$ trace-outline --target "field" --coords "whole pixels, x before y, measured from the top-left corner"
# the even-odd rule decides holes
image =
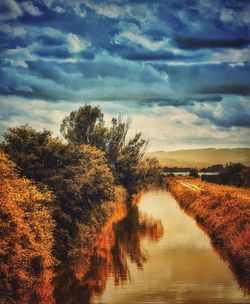
[[[211,148],[205,149],[180,150],[168,152],[163,151],[151,152],[147,152],[144,157],[156,157],[163,166],[176,167],[194,167],[201,168],[217,164],[221,164],[225,165],[230,162],[237,163],[242,163],[243,165],[250,166],[250,148],[219,149]]]
[[[250,190],[212,184],[203,182],[198,179],[181,177],[167,178],[167,186],[176,198],[180,205],[189,215],[193,216],[200,225],[210,237],[215,248],[217,249],[224,259],[228,260],[241,286],[249,293],[250,289],[249,283],[250,271],[250,225],[249,221],[250,215]]]

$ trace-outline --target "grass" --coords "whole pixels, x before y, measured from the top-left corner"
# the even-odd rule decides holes
[[[236,276],[239,283],[246,293],[250,293],[250,221],[250,189],[245,189],[219,185],[203,182],[200,179],[177,177],[167,179],[167,185],[169,189],[173,194],[183,209],[197,221],[211,238],[213,244],[217,250],[221,254],[223,258],[229,261],[231,268]],[[185,183],[191,184],[196,186],[196,190],[185,187]],[[184,183],[180,183],[181,179]]]

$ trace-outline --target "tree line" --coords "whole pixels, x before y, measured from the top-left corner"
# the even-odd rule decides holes
[[[250,168],[241,164],[242,163],[228,163],[218,175],[204,175],[201,177],[203,181],[206,181],[224,185],[229,185],[233,186],[240,187],[250,188]]]
[[[119,194],[118,187],[123,187],[127,193],[127,199],[131,202],[132,196],[149,185],[160,180],[161,169],[157,159],[143,159],[147,143],[142,137],[142,133],[136,133],[131,139],[127,136],[130,125],[130,121],[120,116],[112,118],[110,125],[106,124],[101,109],[97,106],[93,107],[86,104],[64,118],[59,129],[64,139],[53,137],[49,130],[38,131],[27,125],[8,129],[4,134],[0,147],[0,178],[1,224],[0,259],[5,262],[0,265],[0,280],[4,290],[15,289],[20,282],[29,284],[31,277],[35,277],[47,267],[53,266],[56,261],[65,261],[73,250],[81,244],[80,229],[82,223],[87,223],[93,210],[104,202],[113,201],[119,201]]]

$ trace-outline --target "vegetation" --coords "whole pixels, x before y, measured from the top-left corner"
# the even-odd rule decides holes
[[[248,245],[250,242],[250,226],[249,222],[250,210],[249,203],[250,191],[246,189],[239,189],[232,187],[209,184],[202,182],[198,179],[188,179],[189,184],[191,183],[198,187],[196,190],[187,188],[182,184],[178,182],[178,178],[168,178],[168,186],[170,190],[174,195],[182,207],[198,221],[204,228],[215,244],[219,246],[221,251],[225,258],[229,260],[237,272],[241,272],[241,277],[243,277],[242,284],[248,285],[250,262],[250,258]],[[244,286],[246,289],[250,286]]]
[[[65,117],[62,122],[60,130],[62,134],[67,141],[76,145],[87,144],[97,147],[98,149],[102,149],[105,147],[106,137],[106,133],[107,131],[104,122],[103,118],[104,116],[99,107],[92,107],[89,105],[85,105],[84,107],[80,107],[77,111],[72,111],[69,116]]]
[[[213,176],[202,176],[202,180],[219,184],[230,185],[232,185],[238,187],[246,187],[250,188],[250,168],[245,166],[240,163],[230,163],[225,166],[220,174]]]
[[[24,283],[28,277],[39,273],[44,269],[53,265],[53,256],[60,261],[64,261],[82,247],[85,241],[90,242],[90,231],[98,234],[100,228],[112,214],[116,205],[125,200],[127,195],[130,199],[149,184],[160,180],[160,166],[155,159],[142,160],[146,144],[140,132],[130,139],[126,139],[130,121],[125,121],[120,117],[112,119],[110,127],[105,124],[103,114],[99,108],[86,105],[71,113],[64,119],[61,125],[61,131],[67,142],[53,136],[49,130],[37,131],[27,125],[8,129],[1,144],[1,180],[1,223],[2,239],[0,254],[4,262],[1,266],[0,278],[6,286],[10,284],[14,289],[15,282]]]
[[[189,176],[194,177],[199,177],[198,170],[196,169],[190,169]]]
[[[164,172],[167,173],[182,172],[188,173],[193,168],[187,167],[172,167],[164,166],[163,169]]]
[[[28,287],[37,280],[37,276],[42,274],[45,269],[52,266],[54,262],[52,254],[54,221],[52,220],[50,204],[53,195],[45,188],[40,190],[29,180],[25,178],[21,178],[17,172],[15,164],[2,152],[0,152],[0,261],[0,294],[11,294],[21,285],[23,290]]]
[[[88,105],[82,106],[76,111],[71,112],[69,116],[65,117],[61,125],[61,133],[68,142],[69,144],[77,146],[84,144],[88,144],[97,148],[103,151],[115,180],[115,184],[124,186],[127,190],[130,197],[147,184],[153,181],[152,177],[159,179],[160,165],[156,159],[152,160],[146,159],[143,162],[142,158],[144,154],[147,143],[142,137],[142,133],[136,133],[131,139],[127,140],[127,133],[129,129],[130,121],[126,121],[120,116],[111,120],[111,126],[109,127],[105,124],[102,113],[98,107],[92,107]],[[150,168],[145,175],[145,169],[146,165],[150,167]]]
[[[216,165],[209,166],[201,169],[200,171],[203,172],[221,172],[225,169],[224,168],[222,164],[214,164]]]

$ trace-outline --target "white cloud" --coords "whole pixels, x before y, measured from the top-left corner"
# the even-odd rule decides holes
[[[136,25],[132,24],[128,24],[127,31],[124,31],[115,36],[114,41],[115,43],[120,44],[127,43],[127,41],[135,43],[144,47],[150,50],[155,51],[159,49],[168,45],[169,41],[169,39],[165,39],[158,41],[152,41],[148,38],[143,35],[140,30]]]
[[[221,20],[225,22],[230,22],[234,20],[235,20],[236,14],[234,11],[226,9],[223,9],[220,16]]]
[[[24,11],[25,12],[33,16],[38,16],[42,15],[42,13],[39,9],[38,7],[34,6],[32,2],[30,1],[29,1],[18,3],[14,0],[1,0],[0,5],[0,20],[8,20],[15,19],[23,15]]]
[[[73,9],[74,11],[78,16],[83,18],[87,16],[87,14],[86,9],[80,4],[82,3],[74,3],[73,5]]]
[[[15,0],[1,0],[0,5],[0,20],[6,20],[15,19],[23,14],[23,12],[22,10],[16,2]]]
[[[28,100],[23,98],[15,97],[4,97],[0,96],[0,106],[3,111],[0,114],[0,127],[1,133],[10,127],[16,127],[21,125],[28,124],[32,127],[39,130],[47,129],[52,131],[54,136],[60,136],[60,124],[63,118],[67,115],[72,111],[77,109],[83,104],[71,103],[67,103],[61,102],[54,104],[55,103],[50,103],[44,100]],[[5,118],[4,112],[9,109],[13,110],[13,114],[9,115]],[[23,88],[22,89],[28,91],[28,88]]]
[[[131,41],[153,51],[157,50],[161,48],[165,45],[165,41],[152,41],[142,35],[130,32],[124,32],[120,34],[119,37],[124,38],[122,37],[126,38]]]
[[[1,32],[17,36],[22,36],[26,34],[26,30],[24,28],[20,27],[18,27],[10,26],[6,24],[2,24],[0,28],[0,30]]]
[[[221,10],[220,19],[225,22],[237,24],[242,25],[240,24],[247,25],[245,24],[249,25],[250,23],[250,6],[249,4],[244,6],[244,9],[238,11],[231,9],[230,9],[223,7]]]
[[[128,136],[132,136],[137,132],[142,131],[143,137],[150,140],[149,147],[150,151],[164,150],[168,151],[182,149],[213,147],[221,148],[224,147],[242,147],[250,145],[248,138],[250,138],[250,129],[237,127],[225,129],[217,127],[210,123],[203,120],[201,125],[196,123],[202,120],[193,113],[188,112],[186,109],[169,106],[163,107],[143,108],[137,107],[133,104],[121,104],[113,102],[94,102],[93,105],[99,104],[105,115],[105,120],[108,124],[112,117],[120,113],[125,115],[124,118],[129,117],[133,120]],[[28,123],[33,127],[40,130],[45,128],[53,131],[53,135],[60,135],[59,129],[62,119],[72,111],[78,109],[83,103],[66,102],[50,103],[43,100],[31,100],[15,97],[0,97],[0,107],[9,109],[9,105],[12,105],[13,113],[6,118],[2,117],[0,125],[2,131],[10,127],[15,127],[19,125]],[[23,87],[22,90],[28,90],[28,88]]]
[[[245,61],[249,61],[250,59],[250,49],[248,48],[244,49],[229,49],[221,51],[214,52],[211,57],[211,61],[224,62],[230,62],[241,63]]]
[[[124,1],[120,0],[108,0],[104,1],[94,0],[77,0],[85,4],[85,6],[93,10],[98,14],[112,19],[122,19],[127,17],[131,19],[134,19],[138,21],[142,27],[149,27],[153,25],[151,24],[157,20],[156,13],[158,9],[158,5],[154,3],[147,4],[142,2],[143,3],[138,2],[129,4]]]
[[[71,34],[68,34],[67,38],[69,45],[69,50],[73,53],[78,53],[87,48],[87,43],[80,40],[78,36],[74,34],[70,33]]]
[[[29,14],[33,16],[41,16],[43,14],[39,9],[38,7],[34,6],[34,4],[30,1],[25,1],[27,2],[23,2],[20,4],[24,11]]]
[[[227,147],[236,147],[249,145],[250,142],[246,143],[246,138],[249,138],[250,130],[242,128],[228,129],[221,129],[208,122],[207,123],[194,114],[187,111],[185,109],[170,106],[166,107],[158,107],[141,110],[140,113],[130,114],[133,121],[129,134],[132,135],[137,131],[142,131],[144,138],[149,139],[149,151],[156,151],[163,150],[168,151],[181,149],[204,148],[213,146],[218,148]],[[202,121],[203,121],[203,124],[197,124]],[[239,139],[239,133],[241,137]]]
[[[49,8],[51,8],[51,7],[54,2],[54,0],[43,0],[44,4]]]
[[[18,47],[14,49],[10,49],[6,51],[6,61],[11,63],[11,65],[19,67],[28,68],[28,65],[26,64],[26,60],[35,60],[36,58],[36,56],[32,55],[32,50],[31,52],[32,47],[31,45],[31,48],[26,48]]]
[[[84,0],[84,4],[88,7],[94,10],[97,14],[102,15],[107,17],[116,19],[117,18],[122,16],[129,12],[129,8],[130,7],[124,6],[123,7],[116,4],[107,4],[105,1],[104,3],[92,1],[93,0]]]
[[[60,13],[64,13],[65,11],[65,9],[64,8],[60,6],[56,6],[54,9],[54,11],[60,14]]]

